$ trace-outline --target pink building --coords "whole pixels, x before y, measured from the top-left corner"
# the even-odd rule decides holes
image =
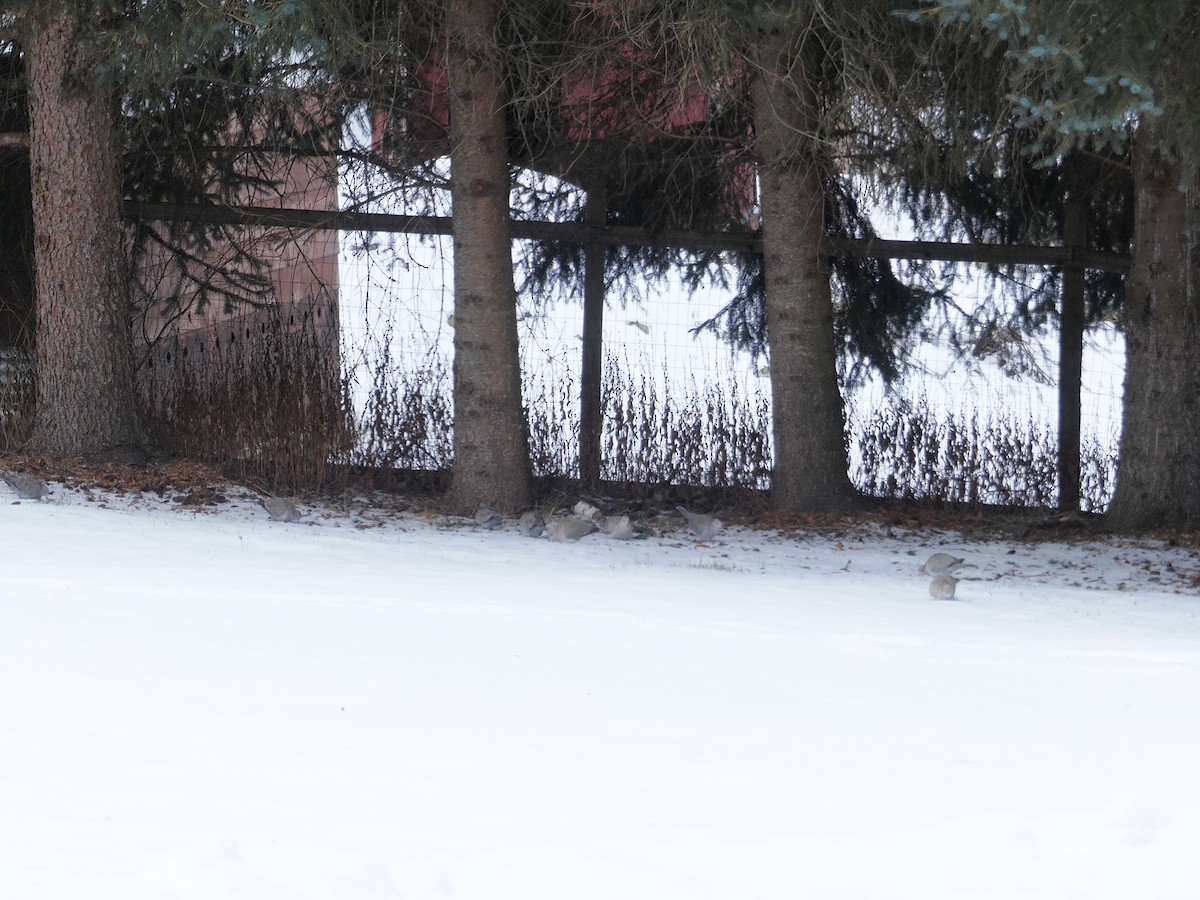
[[[140,262],[135,275],[150,302],[134,334],[157,361],[180,356],[196,361],[215,353],[226,355],[243,342],[261,338],[270,330],[296,334],[307,330],[326,337],[337,350],[339,232],[329,229],[290,229],[256,226],[228,226],[223,233],[229,239],[216,241],[208,250],[194,250],[196,259],[182,263],[163,247],[153,246]],[[335,160],[329,157],[295,157],[280,162],[279,187],[248,192],[241,202],[247,206],[337,211],[338,197]],[[257,267],[238,260],[238,247],[258,260]],[[210,286],[207,301],[202,295],[200,281]]]

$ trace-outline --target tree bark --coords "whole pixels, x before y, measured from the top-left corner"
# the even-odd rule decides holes
[[[824,203],[825,152],[820,139],[821,117],[816,85],[819,77],[819,49],[811,28],[795,34],[765,33],[759,47],[754,87],[756,149],[760,163],[767,323],[773,405],[774,469],[771,500],[776,508],[803,511],[840,511],[851,507],[856,495],[848,476],[844,405],[838,383],[829,267],[823,254],[825,222]]]
[[[498,0],[449,0],[447,14],[449,59],[448,64],[451,129],[455,325],[454,392],[454,466],[449,501],[454,510],[468,514],[484,503],[511,512],[527,505],[530,497],[530,466],[528,428],[521,399],[521,380],[510,228],[510,193],[505,136],[506,125],[502,54],[496,38]]]
[[[1134,143],[1135,228],[1132,265],[1127,284],[1124,318],[1126,345],[1124,411],[1117,485],[1108,520],[1120,530],[1200,524],[1200,367],[1200,257],[1189,213],[1195,216],[1194,198],[1180,190],[1180,167],[1157,149],[1145,124]]]
[[[33,200],[37,368],[37,407],[31,443],[36,450],[57,454],[94,454],[143,442],[135,404],[123,229],[120,157],[115,132],[115,105],[109,92],[99,87],[82,54],[78,39],[80,24],[65,4],[53,4],[33,15],[26,41],[31,117],[30,144]]]

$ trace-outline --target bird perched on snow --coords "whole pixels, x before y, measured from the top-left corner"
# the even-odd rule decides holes
[[[677,506],[678,512],[682,515],[686,522],[688,530],[700,540],[710,540],[723,529],[723,523],[719,518],[706,514],[694,513],[682,506]]]
[[[954,600],[956,587],[959,579],[951,575],[945,574],[941,574],[933,578],[929,586],[929,593],[932,598],[938,600]]]
[[[555,518],[546,526],[546,531],[551,539],[558,542],[572,542],[577,541],[596,530],[594,522],[576,517]]]
[[[300,515],[292,501],[282,497],[271,496],[263,499],[260,503],[273,520],[289,523],[299,521]]]
[[[474,517],[477,525],[487,530],[493,530],[500,526],[502,522],[502,517],[500,513],[485,505],[481,505],[478,509]]]
[[[545,523],[541,514],[535,510],[531,510],[522,514],[518,520],[517,526],[519,533],[526,537],[537,538],[541,536],[545,528]]]
[[[937,576],[942,575],[950,575],[967,565],[963,558],[956,557],[944,552],[937,552],[930,556],[922,566],[920,570],[922,574]]]
[[[39,500],[47,494],[48,490],[47,485],[38,477],[29,473],[6,471],[0,474],[0,480],[4,481],[17,495],[20,499],[31,500]]]
[[[604,530],[608,533],[609,537],[616,540],[627,540],[634,539],[640,536],[638,532],[633,528],[629,515],[623,515],[619,517],[606,519],[604,526]]]

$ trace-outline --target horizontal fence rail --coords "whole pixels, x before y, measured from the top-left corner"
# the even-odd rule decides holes
[[[206,204],[165,204],[125,201],[124,214],[128,219],[166,221],[177,220],[216,224],[430,235],[452,235],[452,217]],[[1069,266],[1125,274],[1129,272],[1129,255],[1074,247],[839,238],[827,240],[828,255],[862,258],[908,259],[1002,265]],[[582,243],[666,246],[689,250],[715,250],[761,252],[761,236],[748,232],[705,233],[667,229],[657,231],[629,226],[610,226],[585,223],[511,220],[512,236],[517,239]]]

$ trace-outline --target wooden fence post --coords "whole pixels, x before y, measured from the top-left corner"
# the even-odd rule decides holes
[[[1058,506],[1060,510],[1078,511],[1081,499],[1081,461],[1080,457],[1081,423],[1082,358],[1085,314],[1084,267],[1071,254],[1072,258],[1062,269],[1062,297],[1060,321],[1058,456],[1059,492]],[[1083,190],[1072,189],[1067,198],[1064,223],[1064,243],[1070,251],[1085,250],[1087,237],[1087,200]]]
[[[605,264],[606,242],[598,235],[592,235],[584,244],[583,316],[580,398],[579,473],[581,487],[590,491],[598,487],[601,473],[601,447],[603,420],[601,404],[601,387],[603,371],[603,323],[605,300]],[[586,223],[597,231],[603,229],[607,221],[607,194],[601,185],[593,185],[588,189],[585,216]]]

